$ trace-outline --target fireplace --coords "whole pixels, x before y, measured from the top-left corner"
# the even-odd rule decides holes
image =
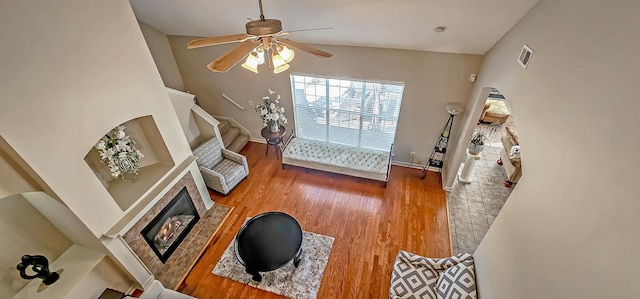
[[[199,221],[200,217],[188,192],[185,186],[148,224],[144,229],[140,232],[144,239],[161,261],[165,263],[195,225]]]

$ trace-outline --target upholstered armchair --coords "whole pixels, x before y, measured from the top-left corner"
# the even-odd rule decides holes
[[[447,299],[451,298],[464,299],[477,299],[474,263],[473,258],[470,254],[460,254],[446,258],[428,258],[408,252],[400,250],[396,258],[393,269],[389,299]]]
[[[239,154],[226,149],[222,148],[217,138],[215,137],[206,141],[192,151],[197,160],[196,161],[207,187],[226,195],[241,181],[248,176],[249,172],[248,164],[246,158]]]

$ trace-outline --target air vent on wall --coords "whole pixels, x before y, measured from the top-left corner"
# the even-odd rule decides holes
[[[527,69],[526,68],[530,61],[533,53],[533,51],[530,47],[525,44],[522,49],[520,55],[519,55],[517,60],[520,65],[521,65],[523,69]]]

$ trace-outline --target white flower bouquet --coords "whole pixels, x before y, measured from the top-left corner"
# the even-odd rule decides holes
[[[287,119],[285,116],[285,108],[280,106],[280,95],[269,89],[269,95],[263,97],[263,103],[256,105],[255,110],[260,113],[260,116],[262,120],[263,127],[269,127],[272,132],[278,132],[280,124],[287,124]]]
[[[135,142],[124,132],[125,127],[121,125],[115,128],[97,142],[94,147],[99,153],[101,157],[101,161],[109,167],[112,177],[117,178],[124,178],[124,173],[133,173],[137,175],[140,165],[140,161],[144,156],[141,152],[134,147]]]

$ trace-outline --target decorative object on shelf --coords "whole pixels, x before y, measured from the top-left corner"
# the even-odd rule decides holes
[[[269,95],[263,97],[263,103],[256,105],[255,110],[260,113],[260,116],[262,120],[263,127],[269,127],[271,132],[278,132],[281,124],[287,124],[287,119],[285,116],[285,108],[280,106],[280,95],[269,89]]]
[[[47,258],[41,255],[25,255],[21,257],[21,261],[16,267],[20,272],[21,277],[26,280],[30,280],[36,278],[42,278],[45,285],[51,285],[59,279],[60,275],[56,272],[50,272],[49,267],[49,262]],[[34,274],[27,274],[30,265],[31,266],[30,272],[36,273]]]
[[[494,135],[502,129],[502,123],[495,122],[485,126],[479,125],[473,135],[468,148],[469,149],[469,153],[473,155],[477,155],[483,151],[485,146],[485,141]]]
[[[443,166],[445,158],[447,148],[452,128],[454,117],[464,111],[464,107],[457,104],[449,104],[445,107],[449,115],[449,117],[442,131],[430,156],[422,170],[421,180],[425,178],[428,170],[431,167],[441,170]]]
[[[140,161],[144,156],[140,151],[136,149],[134,145],[135,143],[124,131],[125,127],[121,125],[115,128],[97,142],[94,147],[99,153],[101,157],[101,161],[109,167],[112,177],[117,178],[124,178],[124,174],[129,173],[133,173],[137,175],[140,167]]]

